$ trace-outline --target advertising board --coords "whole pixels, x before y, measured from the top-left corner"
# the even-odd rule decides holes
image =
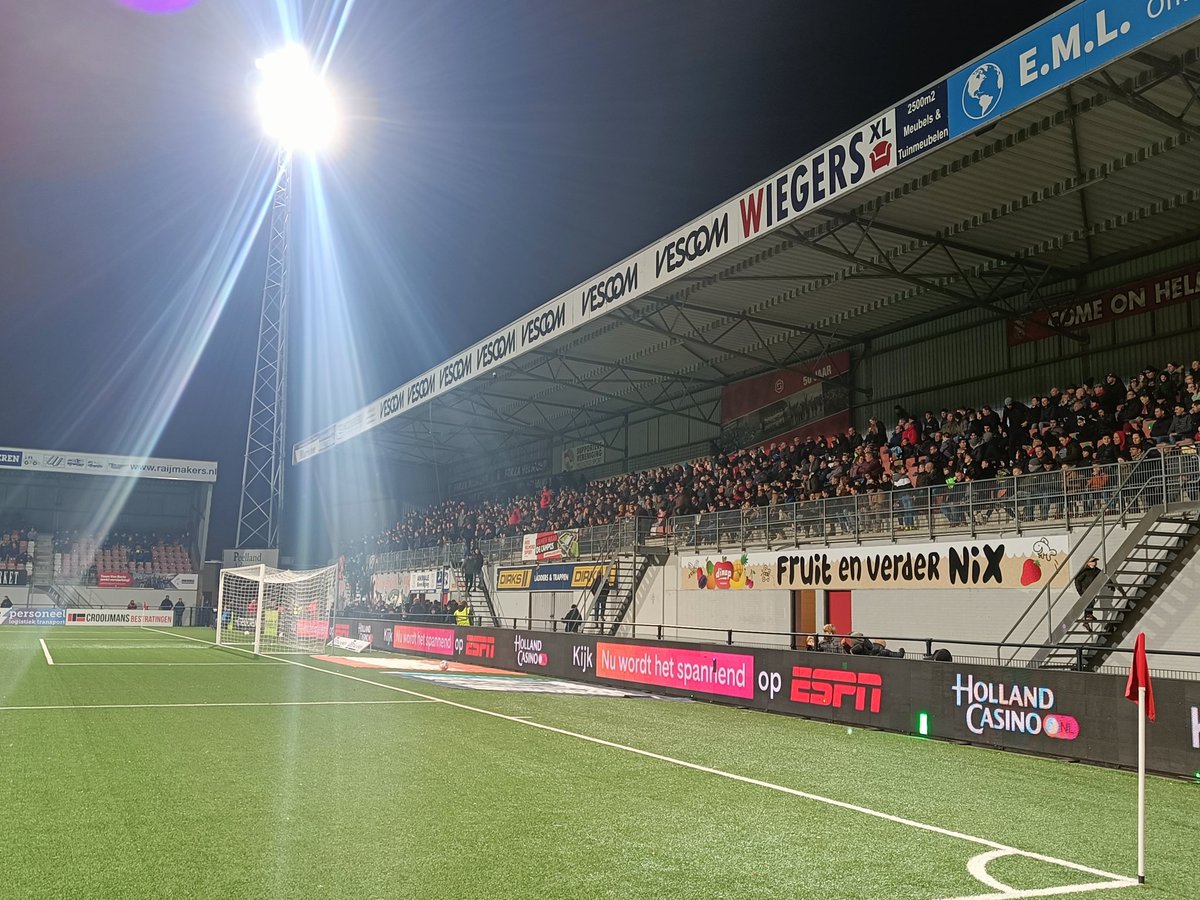
[[[173,611],[88,609],[67,609],[66,614],[66,625],[71,626],[87,626],[172,627],[174,619]]]
[[[842,433],[850,424],[849,403],[850,353],[842,352],[790,369],[766,373],[728,385],[721,390],[721,444],[728,448],[747,448],[775,439],[805,438],[818,434]]]
[[[217,481],[217,462],[163,458],[134,457],[23,448],[0,448],[0,466],[19,468],[28,472],[48,472],[59,474],[194,481],[211,483]]]
[[[0,609],[0,625],[17,625],[50,626],[65,625],[67,612],[63,609],[48,607],[14,607]]]
[[[729,590],[829,588],[848,589],[884,588],[889,589],[1039,589],[1048,584],[1066,586],[1072,574],[1068,565],[1057,570],[1068,549],[1067,535],[1040,536],[837,548],[805,548],[745,553],[730,558],[721,554],[681,556],[680,590]]]
[[[918,716],[924,715],[929,737],[1122,767],[1136,766],[1137,707],[1124,698],[1125,676],[938,662],[771,649],[638,640],[565,633],[469,628],[432,628],[375,622],[372,644],[377,649],[398,649],[495,667],[618,687],[640,686],[654,693],[691,697],[843,724],[867,726],[904,733],[917,733]],[[1153,682],[1159,717],[1148,730],[1148,766],[1153,771],[1190,777],[1200,770],[1200,682],[1158,678]]]
[[[100,588],[127,588],[133,586],[133,576],[131,572],[127,571],[99,571],[97,574],[97,586]]]
[[[591,588],[607,569],[609,585],[616,584],[616,567],[605,563],[576,563],[572,564],[554,564],[531,566],[498,566],[495,584],[497,591],[559,591],[582,590]]]
[[[534,561],[553,561],[579,557],[578,532],[571,530],[532,533],[524,534],[522,546],[522,560],[529,562]]]
[[[391,629],[392,639],[390,649],[430,653],[452,657],[455,653],[455,629],[423,626],[397,625]]]
[[[1186,303],[1200,295],[1200,264],[1124,284],[1089,297],[1045,310],[1034,311],[1025,316],[1007,320],[1007,342],[1010,347],[1055,337],[1061,328],[1076,329],[1093,327],[1116,322],[1118,329],[1128,328],[1130,319],[1159,309]]]

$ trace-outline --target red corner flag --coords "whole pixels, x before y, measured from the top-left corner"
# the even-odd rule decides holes
[[[1146,713],[1150,721],[1155,721],[1155,706],[1145,647],[1145,634],[1140,632],[1136,640],[1133,662],[1130,671],[1124,697],[1136,703],[1138,699],[1138,687],[1144,687],[1146,692]]]

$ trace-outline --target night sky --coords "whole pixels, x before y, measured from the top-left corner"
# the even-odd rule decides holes
[[[1059,3],[868,2],[659,0],[653,1],[355,0],[328,71],[350,118],[342,151],[321,168],[323,212],[307,196],[294,231],[294,252],[319,233],[324,247],[294,267],[289,445],[711,207],[1049,14]],[[4,312],[0,421],[5,445],[219,460],[209,556],[233,541],[265,258],[265,235],[243,241],[271,170],[271,151],[260,140],[249,97],[253,61],[285,40],[278,10],[288,0],[202,0],[174,15],[144,15],[107,0],[0,0],[0,297]],[[307,42],[319,42],[345,0],[311,0],[296,20]]]

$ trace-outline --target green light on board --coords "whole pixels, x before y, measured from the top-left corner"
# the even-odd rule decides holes
[[[919,712],[917,719],[917,733],[922,736],[929,736],[929,715],[925,712]]]

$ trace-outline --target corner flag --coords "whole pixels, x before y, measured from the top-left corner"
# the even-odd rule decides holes
[[[1145,647],[1145,635],[1143,631],[1136,639],[1134,656],[1127,683],[1125,694],[1127,699],[1135,701],[1138,706],[1138,745],[1137,852],[1138,884],[1145,884],[1145,780],[1146,758],[1146,715],[1154,721],[1155,709]]]
[[[1135,703],[1139,701],[1138,689],[1145,687],[1145,695],[1146,713],[1150,721],[1155,721],[1155,706],[1145,647],[1145,634],[1140,632],[1136,640],[1133,662],[1130,671],[1124,696]]]

